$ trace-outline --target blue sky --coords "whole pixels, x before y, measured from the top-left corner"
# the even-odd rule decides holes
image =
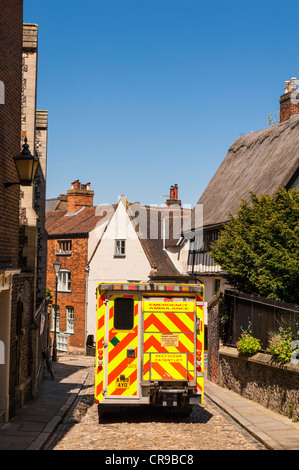
[[[24,0],[24,22],[39,24],[38,108],[49,110],[49,130],[47,180],[47,197],[51,198],[66,192],[72,180],[79,179],[82,183],[90,182],[95,194],[95,204],[114,203],[120,194],[125,194],[130,201],[139,201],[144,204],[162,204],[172,184],[178,183],[179,196],[185,204],[194,205],[202,193],[233,142],[242,134],[264,128],[268,115],[279,110],[279,97],[284,93],[284,82],[294,76],[299,77],[297,19],[299,11],[298,0],[281,1],[275,0],[216,0],[212,2],[194,0]]]

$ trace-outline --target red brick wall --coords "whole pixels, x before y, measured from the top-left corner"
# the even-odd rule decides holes
[[[0,222],[0,264],[14,267],[18,265],[19,210],[19,186],[13,186],[7,189],[5,200],[2,180],[13,181],[18,180],[13,158],[20,153],[21,129],[21,101],[22,79],[22,41],[23,19],[23,0],[0,0],[0,29],[1,33],[0,50],[0,79],[5,85],[5,104],[0,104]]]
[[[82,206],[86,206],[89,207],[93,206],[93,202],[94,192],[92,191],[77,189],[79,190],[70,190],[67,192],[68,212],[74,212],[81,208]]]
[[[298,96],[294,101],[296,102],[292,103],[292,91],[281,96],[280,101],[280,122],[282,122],[286,121],[292,116],[296,114],[299,114],[299,98],[298,100],[299,95]],[[296,103],[298,101],[298,104]]]
[[[71,293],[58,291],[57,300],[57,305],[59,306],[60,316],[59,329],[60,333],[66,332],[66,307],[71,305],[74,309],[74,334],[68,336],[68,346],[69,350],[77,349],[85,352],[85,307],[86,277],[85,270],[88,258],[88,238],[76,238],[72,240],[72,255],[60,255],[59,259],[62,264],[60,269],[67,269],[71,271]],[[58,243],[56,239],[48,239],[47,275],[47,286],[51,291],[53,298],[53,306],[55,303],[55,276],[53,264],[56,259],[56,255]]]

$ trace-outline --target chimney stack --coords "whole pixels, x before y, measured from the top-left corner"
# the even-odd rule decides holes
[[[170,205],[175,204],[181,206],[181,200],[178,199],[178,185],[176,184],[170,187],[170,196],[168,200],[167,198],[166,205],[168,206],[172,206]]]
[[[280,122],[284,122],[288,120],[292,116],[299,113],[299,94],[297,91],[297,77],[292,77],[290,81],[285,81],[285,92],[280,98]]]
[[[93,203],[94,191],[90,191],[90,183],[81,184],[79,180],[76,180],[71,183],[71,189],[67,191],[67,202],[68,212],[75,212],[79,210],[82,206],[89,207],[93,207]]]

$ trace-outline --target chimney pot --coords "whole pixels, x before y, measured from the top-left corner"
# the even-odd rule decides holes
[[[289,81],[285,81],[285,93],[288,93],[290,90],[290,86],[291,82]]]
[[[169,206],[173,204],[176,204],[181,205],[181,201],[178,198],[178,186],[177,184],[170,186],[170,194],[169,198],[166,202],[166,205]]]
[[[76,180],[72,182],[71,185],[71,189],[80,189],[80,184],[79,180]]]
[[[291,80],[291,89],[292,91],[297,90],[297,79],[296,77],[292,77]]]

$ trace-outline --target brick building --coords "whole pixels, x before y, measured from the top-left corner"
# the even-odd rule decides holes
[[[47,158],[47,139],[48,117],[47,111],[37,111],[37,99],[38,41],[38,24],[23,24],[22,76],[21,123],[22,140],[26,137],[32,154],[39,158],[39,163],[33,184],[29,186],[20,186],[19,254],[19,265],[22,270],[19,279],[17,290],[17,301],[19,306],[18,327],[22,333],[17,335],[18,341],[16,355],[16,392],[15,396],[17,406],[21,406],[28,400],[37,395],[39,385],[43,377],[42,360],[42,349],[48,345],[48,336],[46,316],[46,249],[47,245],[45,227],[46,168]]]
[[[33,49],[31,33],[23,23],[23,0],[0,1],[0,26],[1,30],[0,53],[1,68],[0,73],[0,168],[1,182],[13,183],[0,191],[0,366],[0,421],[8,421],[14,414],[16,409],[23,406],[25,402],[36,396],[38,387],[38,380],[41,375],[41,348],[47,344],[47,338],[45,324],[45,267],[43,277],[44,292],[37,296],[37,277],[39,264],[43,257],[46,262],[45,254],[41,254],[40,248],[44,222],[43,216],[45,201],[45,193],[41,190],[40,177],[30,186],[20,186],[16,168],[13,157],[20,154],[25,135],[27,136],[30,152],[36,156],[36,132],[37,128],[36,111],[36,89],[37,59],[33,70],[25,60],[32,54],[37,58],[37,25],[34,25],[35,44]],[[46,157],[46,139],[41,131],[41,137],[43,148],[43,157]],[[44,162],[38,168],[38,175],[44,172]],[[40,209],[40,214],[35,213],[35,209]],[[28,99],[31,93],[32,100]]]
[[[26,136],[31,150],[39,159],[39,164],[33,186],[21,187],[21,208],[23,217],[21,221],[25,242],[22,247],[21,260],[24,271],[30,271],[34,273],[35,282],[34,291],[34,304],[37,309],[44,302],[46,293],[46,262],[47,256],[46,252],[47,240],[45,229],[45,210],[46,188],[47,154],[48,112],[44,110],[37,110],[37,89],[38,83],[37,79],[38,63],[38,24],[23,24],[23,50],[22,73],[22,136]]]
[[[51,291],[53,299],[52,317],[51,321],[52,339],[53,338],[55,311],[55,287],[56,279],[53,264],[57,257],[61,263],[61,267],[58,279],[57,300],[57,320],[56,324],[57,338],[57,348],[61,351],[85,351],[86,337],[85,325],[86,293],[86,269],[88,258],[89,235],[103,217],[102,215],[97,215],[97,208],[93,206],[94,193],[90,188],[90,183],[81,184],[78,180],[72,183],[72,188],[67,191],[67,195],[62,195],[57,199],[47,201],[46,229],[48,234],[47,261],[47,286]]]
[[[0,122],[0,173],[1,179],[0,204],[0,337],[0,420],[8,420],[14,391],[16,338],[17,326],[16,279],[20,271],[18,260],[19,222],[19,185],[12,186],[5,191],[3,181],[13,182],[19,180],[13,158],[20,153],[21,123],[22,62],[23,0],[12,0],[8,2],[4,0],[0,0],[0,24],[1,30],[0,53],[0,75],[1,87]]]

